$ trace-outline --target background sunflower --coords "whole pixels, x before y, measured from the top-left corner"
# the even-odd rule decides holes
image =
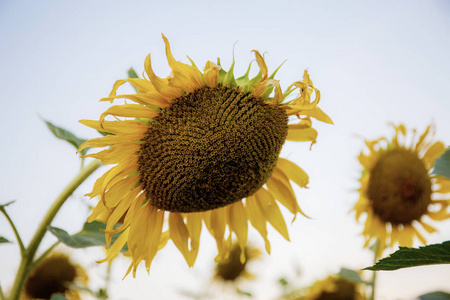
[[[299,218],[288,226],[292,242],[287,247],[284,239],[271,230],[272,254],[257,282],[265,291],[254,295],[262,299],[279,294],[272,284],[295,260],[301,265],[305,281],[310,281],[338,271],[342,265],[357,269],[372,261],[371,254],[357,251],[365,241],[348,211],[354,204],[360,167],[355,157],[361,150],[361,138],[391,134],[385,124],[391,121],[402,122],[413,128],[424,128],[434,119],[438,130],[436,138],[448,143],[450,126],[447,78],[450,71],[448,34],[450,9],[447,1],[417,2],[406,1],[336,2],[277,1],[277,6],[267,0],[256,3],[239,1],[215,2],[194,1],[187,6],[184,1],[164,2],[148,2],[98,1],[86,3],[23,0],[19,1],[0,1],[0,84],[2,88],[3,120],[6,129],[2,130],[0,187],[3,201],[19,200],[9,209],[27,240],[52,200],[77,172],[80,166],[73,148],[54,139],[42,122],[41,117],[72,130],[84,138],[92,137],[92,131],[77,123],[80,118],[95,119],[107,108],[107,103],[97,103],[117,78],[127,78],[126,71],[131,66],[140,71],[147,53],[153,53],[155,74],[169,75],[160,34],[164,32],[177,47],[173,55],[184,62],[186,52],[197,63],[212,55],[222,57],[224,67],[231,64],[231,45],[236,42],[235,61],[247,62],[253,58],[250,49],[265,49],[268,68],[274,69],[285,59],[289,61],[277,73],[281,82],[289,82],[307,68],[325,98],[321,108],[332,116],[335,126],[316,124],[321,140],[308,152],[309,145],[286,147],[281,154],[303,167],[311,178],[310,189],[298,193],[303,209],[313,220]],[[194,270],[189,269],[175,247],[168,247],[166,253],[153,263],[152,272],[159,274],[149,280],[144,271],[135,279],[120,280],[129,261],[118,260],[113,275],[114,282],[121,283],[110,287],[115,299],[131,298],[130,291],[138,293],[152,291],[156,297],[169,297],[174,286],[195,287],[200,284],[192,274],[199,269],[209,269],[210,261],[198,261]],[[447,266],[402,270],[401,274],[384,272],[378,279],[377,288],[378,296],[388,298],[413,298],[421,292],[447,287],[450,270]],[[64,206],[52,225],[76,232],[80,229],[88,212],[82,198],[93,184],[93,179],[84,184]],[[0,281],[5,291],[12,282],[10,274],[16,270],[18,262],[16,244],[1,244],[2,264]],[[450,236],[450,222],[439,223],[439,232],[426,239],[430,243],[439,243]],[[200,243],[205,246],[200,255],[214,257],[215,246],[209,237]],[[93,261],[83,253],[74,253],[83,262]],[[44,240],[43,250],[54,242],[51,236]],[[240,65],[235,74],[243,74],[248,66]],[[5,229],[0,233],[12,241],[12,234]],[[94,259],[103,259],[104,252],[99,249]],[[0,217],[0,228],[8,228],[5,220]],[[413,287],[406,292],[401,287],[406,285]]]

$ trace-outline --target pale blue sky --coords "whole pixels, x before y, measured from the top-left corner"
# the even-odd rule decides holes
[[[371,264],[370,252],[362,249],[363,239],[358,235],[362,229],[348,212],[356,200],[360,167],[356,158],[363,146],[362,137],[373,139],[393,132],[386,124],[392,121],[423,130],[431,121],[436,124],[438,138],[450,144],[450,133],[448,84],[450,71],[450,4],[445,1],[155,1],[94,1],[90,3],[77,1],[4,1],[0,3],[0,85],[3,122],[0,168],[1,202],[18,199],[9,210],[26,242],[55,197],[78,171],[79,163],[73,148],[52,137],[40,118],[47,119],[86,138],[93,137],[95,133],[77,122],[81,119],[97,119],[109,104],[97,101],[108,94],[115,80],[125,77],[130,66],[142,73],[144,57],[152,52],[152,63],[157,74],[164,78],[170,71],[166,63],[161,32],[169,38],[175,58],[186,62],[188,54],[199,67],[219,56],[225,68],[230,66],[235,41],[236,74],[242,74],[253,57],[250,50],[267,51],[266,58],[270,71],[287,59],[277,76],[284,88],[301,77],[305,67],[322,94],[321,108],[331,116],[335,126],[314,123],[319,132],[318,142],[309,152],[309,146],[287,143],[282,154],[300,165],[310,176],[310,190],[297,190],[300,205],[314,219],[308,220],[300,217],[290,226],[291,242],[287,242],[270,231],[273,252],[254,268],[260,273],[258,281],[248,287],[262,299],[273,299],[277,294],[276,279],[294,274],[294,260],[302,269],[302,283],[307,284],[342,267],[361,268]],[[141,293],[150,293],[159,299],[172,299],[177,289],[198,290],[207,283],[215,250],[211,237],[205,235],[196,268],[189,270],[173,246],[162,251],[155,260],[150,278],[141,270],[137,279],[120,280],[128,261],[119,262],[114,273],[115,283],[111,291],[112,299],[140,299]],[[450,266],[436,266],[379,274],[379,299],[408,299],[436,288],[444,289],[450,275]],[[84,221],[87,199],[83,196],[92,186],[94,177],[77,190],[53,223],[75,233]],[[2,245],[2,264],[0,282],[5,290],[10,285],[19,260],[15,245]],[[440,232],[428,240],[435,243],[450,239],[450,222],[437,223]],[[101,252],[80,251],[73,254],[88,265],[103,257]],[[0,217],[0,235],[14,238],[5,221]],[[260,237],[253,230],[251,240],[261,246]],[[53,238],[47,237],[44,244],[51,245]]]

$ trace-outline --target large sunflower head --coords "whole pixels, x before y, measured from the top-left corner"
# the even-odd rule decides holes
[[[378,256],[389,244],[392,248],[395,244],[411,247],[415,238],[425,245],[427,241],[419,231],[420,227],[428,233],[432,233],[437,230],[427,223],[427,218],[437,221],[450,218],[447,208],[450,203],[450,198],[444,194],[450,193],[450,179],[430,174],[436,158],[446,150],[444,144],[438,141],[434,142],[430,140],[434,130],[433,126],[429,126],[419,137],[414,129],[410,138],[403,124],[397,126],[393,125],[396,135],[390,140],[383,138],[365,142],[370,153],[361,152],[358,158],[364,169],[360,181],[361,185],[359,199],[354,207],[357,221],[363,214],[367,214],[363,234],[366,238],[366,247],[375,239],[379,244]]]
[[[72,262],[67,255],[59,252],[55,252],[41,261],[31,273],[25,283],[24,290],[20,300],[43,299],[50,299],[55,294],[63,294],[67,300],[77,300],[81,299],[77,290],[72,287],[75,285],[86,285],[88,281],[87,275],[84,269],[79,265]]]
[[[317,107],[320,95],[305,70],[302,81],[296,81],[283,92],[279,82],[274,77],[278,69],[270,75],[263,56],[257,51],[253,51],[260,71],[255,77],[249,78],[250,66],[243,76],[234,78],[234,62],[227,72],[218,64],[208,61],[202,73],[193,62],[189,66],[174,59],[168,40],[163,35],[167,59],[172,71],[166,79],[156,76],[151,65],[150,55],[146,58],[144,79],[130,78],[115,82],[109,97],[100,100],[112,102],[120,97],[136,102],[111,106],[100,117],[99,121],[81,120],[83,124],[109,134],[103,137],[88,140],[79,148],[96,147],[108,147],[104,150],[87,156],[100,159],[103,163],[115,165],[97,180],[89,196],[101,198],[88,220],[92,221],[101,214],[107,215],[106,239],[109,247],[106,260],[112,259],[127,243],[132,262],[129,269],[135,273],[139,261],[145,260],[147,271],[157,251],[170,239],[183,255],[189,266],[193,265],[197,256],[203,221],[217,243],[219,259],[224,256],[231,244],[231,234],[235,235],[242,250],[247,242],[248,221],[259,231],[265,241],[266,251],[270,251],[266,225],[267,221],[288,240],[287,229],[277,201],[295,215],[300,212],[290,181],[302,187],[307,185],[308,177],[304,171],[292,162],[278,157],[285,140],[315,142],[318,133],[311,126],[311,117],[332,124],[329,117]],[[139,93],[116,95],[117,88],[128,81]],[[113,245],[109,245],[113,233],[122,233]],[[123,223],[113,230],[114,226],[124,214]],[[291,125],[290,117],[300,120]]]

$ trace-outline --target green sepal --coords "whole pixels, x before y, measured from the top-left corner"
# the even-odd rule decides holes
[[[106,246],[105,234],[102,230],[106,230],[106,224],[101,222],[94,221],[90,223],[86,222],[80,232],[73,235],[69,235],[65,230],[58,228],[49,226],[49,231],[57,237],[59,241],[70,247],[75,248],[84,248],[96,246]],[[111,242],[112,245],[119,235],[119,233],[113,235]],[[121,252],[124,252],[128,250],[127,245],[125,245]],[[117,224],[114,228],[114,229],[121,225]]]
[[[250,63],[246,72],[244,75],[236,79],[236,82],[238,86],[242,86],[247,82],[249,81],[249,74],[253,60]]]
[[[10,241],[2,236],[0,236],[0,244],[3,243],[10,243]]]
[[[128,73],[128,77],[131,78],[139,78],[139,77],[136,72],[133,68],[130,68],[127,73]]]
[[[242,84],[241,88],[244,92],[253,93],[254,91],[254,87],[252,86],[256,84],[261,80],[262,76],[262,72],[260,70],[257,75],[248,81],[243,85]]]
[[[235,64],[234,51],[234,46],[233,49],[233,59],[232,64],[230,67],[223,80],[223,84],[232,87],[237,87],[237,84],[233,73]],[[219,74],[220,76],[220,73]]]
[[[218,83],[221,84],[222,84],[227,73],[222,67],[219,71],[218,78]],[[217,63],[215,63],[219,66],[221,66],[220,60],[219,56],[217,59]]]
[[[421,295],[417,298],[420,300],[450,300],[450,294],[445,292],[439,291],[435,291],[437,292],[433,292]]]
[[[270,79],[274,79],[274,78],[276,74],[282,66],[287,61],[285,60],[284,62],[279,65],[269,77]]]
[[[69,131],[57,126],[53,125],[51,122],[44,120],[47,126],[54,135],[58,138],[66,141],[73,145],[77,150],[81,145],[83,143],[87,140],[86,139],[82,139],[74,135],[74,134]],[[86,148],[81,151],[80,150],[80,155],[85,155],[87,152],[88,148]]]
[[[267,99],[270,95],[274,89],[274,87],[275,86],[272,85],[268,86],[265,90],[260,96],[260,98]]]
[[[411,267],[436,264],[450,264],[450,241],[447,241],[441,244],[435,244],[417,248],[400,247],[400,249],[389,256],[380,260],[373,266],[365,268],[365,270],[371,270],[375,271],[382,270],[394,270]]]
[[[443,176],[450,179],[450,148],[447,148],[447,150],[440,157],[435,160],[434,168],[433,169],[432,174],[436,175]]]

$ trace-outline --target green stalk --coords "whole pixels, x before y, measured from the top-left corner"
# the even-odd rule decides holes
[[[25,248],[23,244],[22,240],[15,225],[10,217],[6,211],[5,207],[1,207],[0,210],[5,216],[9,223],[14,233],[20,248],[21,256],[22,254],[22,257],[25,252]]]
[[[22,289],[31,267],[36,252],[46,232],[49,225],[50,225],[57,213],[68,198],[82,182],[86,179],[97,169],[103,164],[99,161],[95,160],[82,169],[79,174],[75,177],[56,199],[44,217],[37,229],[29,245],[22,256],[21,262],[10,295],[9,300],[18,300],[20,296]]]
[[[375,300],[376,284],[377,271],[372,271],[372,277],[371,282],[372,286],[371,295],[369,299],[371,300]],[[378,259],[378,253],[380,249],[380,244],[378,240],[376,240],[373,251],[374,253],[374,258],[373,265],[375,265],[377,263]]]

